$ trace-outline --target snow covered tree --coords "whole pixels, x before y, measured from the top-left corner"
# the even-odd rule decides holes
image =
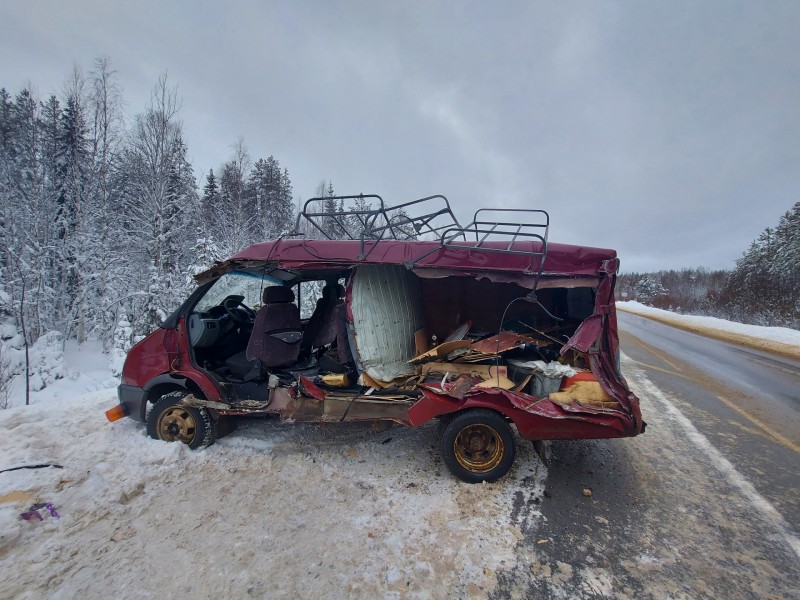
[[[252,207],[248,206],[248,201],[245,188],[246,175],[250,165],[250,157],[243,139],[239,138],[233,145],[233,157],[221,167],[219,181],[219,201],[216,206],[206,208],[210,211],[210,218],[209,229],[223,252],[227,255],[231,255],[250,243],[254,236],[253,231],[255,220]]]
[[[781,217],[775,231],[776,245],[776,256],[770,270],[773,275],[782,281],[787,291],[793,290],[795,299],[800,301],[800,296],[797,292],[800,287],[800,202],[796,202],[794,206]]]
[[[207,232],[202,235],[205,237],[214,238],[217,216],[221,200],[219,182],[212,167],[206,176],[202,195],[200,200],[202,221],[203,227]]]
[[[15,220],[15,184],[17,177],[15,144],[14,135],[14,106],[9,93],[3,87],[0,91],[0,283],[4,280],[12,261],[13,243],[13,232]]]
[[[206,183],[203,189],[203,195],[202,199],[204,203],[213,204],[219,200],[219,187],[212,167],[206,177]]]
[[[800,296],[797,292],[800,287],[800,213],[800,201],[781,217],[776,228],[767,227],[743,254],[728,278],[721,296],[721,302],[731,318],[742,321],[762,325],[779,325],[800,328]]]
[[[111,368],[113,376],[120,376],[122,371],[127,354],[133,344],[134,335],[132,326],[126,315],[122,314],[113,331],[113,337],[111,353]]]
[[[89,189],[90,185],[90,146],[83,75],[76,68],[67,85],[67,96],[62,118],[60,144],[62,185],[58,199],[56,216],[57,238],[56,252],[61,266],[61,291],[56,307],[60,317],[66,325],[65,337],[70,338],[73,331],[81,344],[86,338],[86,308],[89,292],[89,275],[86,271],[88,254],[87,242],[90,223]]]
[[[196,190],[191,167],[186,156],[187,150],[182,138],[182,127],[177,118],[179,107],[176,91],[168,87],[166,75],[162,75],[154,90],[149,108],[137,116],[123,156],[123,165],[119,174],[125,209],[123,229],[126,233],[125,238],[128,275],[131,279],[126,287],[130,290],[139,290],[138,295],[131,298],[132,325],[136,333],[143,333],[156,327],[183,298],[186,290],[184,276],[190,260],[188,252],[195,240],[187,239],[186,231],[194,231],[192,220],[198,211]]]
[[[634,299],[646,305],[653,305],[654,302],[668,294],[668,290],[663,287],[660,282],[653,278],[646,275],[640,279],[634,288]]]
[[[37,235],[41,229],[46,229],[52,218],[52,214],[41,214],[43,186],[41,154],[41,122],[39,116],[39,104],[32,90],[26,88],[19,93],[10,107],[8,129],[8,146],[4,153],[4,169],[6,176],[2,184],[4,201],[3,231],[4,251],[3,277],[18,319],[32,326],[26,331],[28,343],[32,342],[41,331],[38,317],[47,307],[39,303],[36,294],[43,273],[38,263],[43,251],[53,251],[41,245]],[[23,289],[28,292],[23,299]]]
[[[124,121],[121,105],[121,93],[115,81],[115,73],[107,56],[95,59],[95,66],[90,75],[91,91],[89,95],[89,103],[91,118],[91,225],[93,234],[89,240],[89,252],[91,257],[93,294],[96,299],[90,306],[87,315],[107,352],[111,350],[113,325],[116,321],[116,306],[113,302],[113,289],[114,271],[121,259],[116,241],[118,234],[116,220],[120,207],[116,205],[113,187],[113,175],[121,149],[124,129]]]
[[[9,393],[14,378],[24,370],[24,340],[18,328],[16,312],[11,295],[6,292],[4,284],[0,280],[0,410],[8,407]]]
[[[333,187],[331,180],[325,182],[324,180],[320,182],[315,190],[315,197],[321,198],[325,198],[322,204],[322,211],[329,214],[342,213],[344,209],[343,201],[337,201],[335,198],[336,194]],[[341,239],[347,236],[346,232],[337,221],[343,217],[323,217],[321,220],[321,227],[327,237],[331,239]],[[313,207],[314,211],[319,211],[319,205]]]
[[[295,207],[293,193],[293,188],[289,174],[288,169],[284,168],[281,178],[281,189],[280,204],[282,215],[276,219],[280,222],[282,218],[285,224],[284,229],[290,233],[294,232],[294,227],[296,219]]]
[[[253,207],[254,219],[254,241],[277,238],[283,233],[292,230],[293,202],[291,194],[291,184],[287,170],[281,171],[280,163],[271,155],[268,159],[260,159],[255,163],[247,181],[246,192],[249,206]]]
[[[192,259],[188,274],[187,286],[194,286],[193,276],[210,268],[216,262],[224,260],[227,256],[222,253],[218,246],[211,237],[207,236],[203,228],[197,228],[195,236],[196,241],[192,250],[191,255]]]
[[[107,352],[151,330],[179,303],[194,284],[190,276],[246,245],[279,235],[292,227],[293,203],[290,175],[274,156],[258,161],[252,170],[246,146],[241,138],[234,144],[232,157],[221,170],[209,170],[201,202],[178,116],[180,106],[174,89],[169,88],[165,74],[156,84],[149,106],[126,127],[121,96],[109,58],[100,57],[85,77],[76,65],[60,93],[41,101],[29,86],[14,95],[0,88],[0,288],[5,311],[1,316],[4,339],[5,357],[18,355],[19,345],[36,349],[50,366],[36,375],[43,386],[57,376],[58,353],[49,347],[69,339],[81,342],[92,336],[101,339]]]

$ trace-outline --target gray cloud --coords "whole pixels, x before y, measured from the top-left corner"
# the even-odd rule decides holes
[[[13,92],[30,80],[43,95],[57,90],[75,62],[88,69],[95,55],[109,55],[117,69],[131,116],[143,108],[158,74],[166,69],[182,95],[185,131],[198,178],[227,158],[234,139],[243,134],[254,158],[274,154],[290,171],[297,196],[309,197],[320,179],[332,179],[339,193],[377,192],[393,203],[437,192],[447,194],[465,221],[481,205],[542,208],[551,212],[552,240],[618,248],[626,271],[689,266],[729,267],[756,235],[798,200],[800,152],[800,4],[794,3],[485,3],[285,3],[114,3],[98,2],[5,3],[0,21],[0,84]]]

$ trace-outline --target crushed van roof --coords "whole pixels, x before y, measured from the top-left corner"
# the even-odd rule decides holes
[[[274,261],[279,268],[298,269],[327,265],[378,264],[395,264],[422,269],[451,269],[469,271],[486,271],[533,274],[539,270],[540,256],[506,253],[508,249],[528,253],[540,253],[542,244],[534,241],[517,241],[512,244],[490,241],[477,249],[468,242],[454,242],[450,247],[442,247],[439,241],[413,241],[391,240],[368,241],[347,240],[281,239],[257,244],[247,247],[223,263],[247,261]],[[608,268],[608,262],[617,259],[616,250],[555,243],[547,243],[546,254],[542,271],[542,275],[581,276],[593,276]]]

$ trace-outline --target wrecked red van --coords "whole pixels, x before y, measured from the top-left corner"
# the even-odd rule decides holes
[[[310,199],[298,217],[297,233],[251,246],[197,276],[198,288],[162,325],[130,350],[123,371],[118,405],[107,412],[110,421],[125,416],[144,422],[151,437],[200,447],[229,432],[238,415],[275,415],[285,422],[387,421],[414,427],[438,418],[442,425],[441,453],[453,474],[467,482],[494,481],[509,471],[515,456],[516,435],[531,440],[631,437],[645,430],[637,400],[620,372],[614,288],[619,261],[614,250],[548,242],[549,215],[540,210],[481,209],[466,227],[458,223],[446,198],[438,195],[387,208],[378,195],[335,197],[334,202],[352,201],[361,209],[322,211],[328,198]]]

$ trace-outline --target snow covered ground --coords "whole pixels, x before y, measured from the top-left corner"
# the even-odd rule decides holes
[[[63,467],[0,472],[0,598],[155,598],[189,596],[197,598],[272,597],[378,598],[483,597],[493,589],[499,573],[517,563],[516,546],[522,532],[511,520],[512,505],[541,497],[545,470],[527,443],[519,446],[518,458],[510,476],[493,485],[468,485],[455,480],[440,461],[436,426],[377,431],[367,426],[282,426],[274,421],[248,420],[235,433],[200,451],[148,439],[142,426],[129,419],[108,424],[103,411],[116,403],[115,385],[96,348],[67,352],[67,372],[73,374],[32,395],[32,404],[0,411],[0,469],[53,462]],[[44,511],[43,521],[23,521],[19,514],[39,502],[52,503],[61,516],[57,520]]]

